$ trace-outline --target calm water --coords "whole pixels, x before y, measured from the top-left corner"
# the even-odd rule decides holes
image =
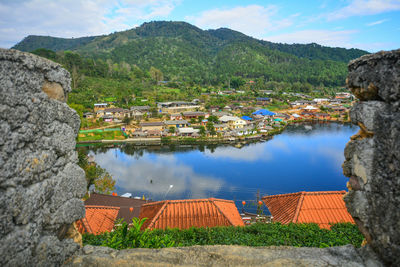
[[[255,201],[259,190],[261,196],[302,191],[344,190],[347,178],[343,176],[341,165],[344,160],[343,150],[350,137],[357,131],[357,126],[333,124],[293,125],[289,127],[281,134],[268,141],[247,145],[241,148],[229,146],[207,146],[163,147],[140,149],[130,146],[114,148],[91,150],[91,154],[95,155],[96,162],[111,173],[116,181],[116,190],[119,195],[128,192],[135,196],[145,196],[154,200],[214,197],[235,200],[238,208],[242,208],[241,201]]]

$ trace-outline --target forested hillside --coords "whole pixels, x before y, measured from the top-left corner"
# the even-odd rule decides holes
[[[226,84],[234,77],[240,77],[244,79],[261,79],[265,82],[279,82],[307,84],[313,86],[323,86],[332,87],[344,85],[344,81],[347,73],[346,64],[350,60],[358,57],[368,52],[356,49],[333,48],[325,47],[316,44],[300,45],[278,44],[255,39],[238,32],[225,28],[204,31],[194,26],[184,22],[146,22],[139,27],[125,31],[102,36],[70,39],[34,36],[28,36],[13,48],[25,51],[32,51],[39,48],[44,48],[56,51],[72,50],[78,53],[83,57],[107,66],[106,62],[110,62],[137,67],[142,71],[147,72],[153,67],[161,71],[163,80],[215,85]]]

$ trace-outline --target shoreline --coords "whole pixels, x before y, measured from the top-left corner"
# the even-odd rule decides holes
[[[174,136],[160,137],[138,138],[132,138],[111,140],[107,139],[98,140],[78,141],[76,143],[76,147],[84,146],[89,145],[105,145],[110,144],[114,145],[123,144],[131,144],[141,146],[149,146],[172,145],[180,145],[203,144],[235,144],[244,145],[251,142],[255,141],[268,140],[272,139],[276,135],[282,133],[286,128],[289,125],[301,123],[339,123],[343,124],[350,123],[350,121],[343,121],[321,120],[317,120],[304,120],[290,121],[282,127],[274,129],[275,130],[265,133],[260,133],[253,135],[244,136],[226,137],[178,137]]]

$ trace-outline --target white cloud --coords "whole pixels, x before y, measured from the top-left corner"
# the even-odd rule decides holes
[[[361,16],[378,14],[386,12],[395,11],[400,10],[400,0],[353,0],[346,6],[340,9],[330,13],[323,15],[328,20],[334,20],[346,18],[354,16]]]
[[[208,157],[215,158],[220,158],[241,161],[246,161],[251,162],[261,160],[267,161],[272,159],[272,154],[265,149],[265,145],[257,145],[251,144],[239,149],[240,148],[234,148],[230,146],[224,147],[217,147],[214,152],[206,151],[205,153]]]
[[[259,37],[268,32],[284,28],[292,25],[293,24],[292,20],[293,16],[297,16],[298,14],[292,16],[284,19],[278,20],[274,18],[278,11],[278,7],[273,5],[266,6],[266,7],[258,5],[251,5],[247,6],[242,6],[226,9],[214,9],[205,11],[197,16],[187,16],[185,19],[193,23],[197,26],[204,29],[213,29],[222,27],[226,27],[255,37]]]
[[[290,33],[276,35],[263,38],[265,40],[275,42],[292,44],[293,43],[304,43],[302,44],[311,43],[317,43],[323,45],[335,47],[343,47],[350,48],[354,46],[350,42],[352,33],[353,34],[357,32],[353,30],[334,31],[330,30],[303,30]]]
[[[46,35],[62,37],[76,37],[105,34],[115,31],[125,30],[137,24],[137,20],[147,20],[157,18],[163,18],[169,15],[172,10],[180,3],[180,0],[113,0],[109,1],[103,0],[61,0],[57,1],[41,0],[25,0],[23,1],[9,1],[0,3],[0,47],[9,47],[21,40],[24,37],[28,35]]]
[[[373,26],[381,24],[387,21],[388,21],[388,19],[385,19],[381,20],[373,22],[366,24],[366,26]]]

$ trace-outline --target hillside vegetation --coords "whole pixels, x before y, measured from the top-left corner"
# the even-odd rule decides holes
[[[228,84],[233,77],[240,77],[246,79],[255,79],[259,78],[266,82],[280,82],[308,84],[312,86],[325,86],[330,87],[343,86],[347,71],[346,66],[348,61],[367,53],[363,50],[325,47],[315,44],[302,45],[298,44],[291,45],[273,43],[252,38],[241,33],[225,28],[204,31],[194,26],[184,22],[170,22],[163,21],[145,23],[139,27],[126,31],[113,33],[108,35],[68,39],[39,36],[29,36],[13,47],[23,51],[33,51],[40,48],[45,48],[57,52],[71,50],[83,57],[91,59],[95,62],[110,62],[124,65],[135,66],[143,72],[148,72],[151,67],[161,71],[163,80],[171,81],[188,82],[211,85]]]

